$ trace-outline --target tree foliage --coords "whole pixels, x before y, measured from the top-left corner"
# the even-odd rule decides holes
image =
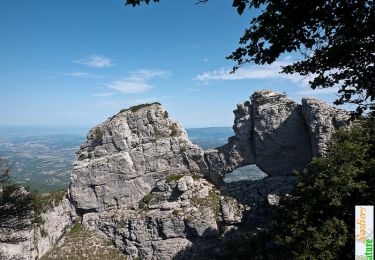
[[[33,219],[32,219],[35,207],[34,203],[35,199],[35,193],[29,192],[28,190],[21,186],[13,184],[0,185],[0,230],[5,233],[6,229],[7,231],[12,234],[15,232],[23,230],[30,228],[33,224]],[[24,240],[24,237],[22,236],[3,236],[1,242],[8,242],[13,243]]]
[[[243,237],[240,241],[233,241],[225,247],[223,259],[320,259],[328,260],[333,259],[352,259],[354,254],[354,223],[355,205],[375,205],[375,195],[373,191],[375,186],[375,120],[362,120],[349,129],[339,130],[333,137],[330,143],[328,152],[325,157],[314,158],[305,171],[299,174],[299,178],[293,192],[281,198],[279,207],[275,208],[267,228],[256,233],[249,232],[247,237]]]
[[[159,0],[126,0],[126,5],[132,5],[133,7],[142,4],[140,3],[144,3],[148,4],[152,1],[155,2],[159,2]]]
[[[238,62],[236,68],[247,62],[254,62],[258,64],[271,63],[277,59],[280,55],[286,52],[300,51],[305,59],[283,68],[284,73],[296,73],[313,76],[310,85],[313,89],[339,86],[339,97],[335,104],[352,103],[357,105],[357,116],[368,110],[375,112],[375,66],[375,19],[374,0],[361,1],[331,0],[302,1],[294,0],[254,0],[247,4],[254,8],[263,8],[262,13],[251,21],[250,28],[246,30],[240,41],[241,46],[228,57]]]
[[[7,161],[5,159],[1,159],[0,157],[0,184],[2,183],[6,183],[8,181],[10,172],[10,168]]]
[[[288,195],[284,196],[274,214],[268,232],[259,233],[241,244],[241,248],[248,248],[247,255],[261,256],[266,259],[329,259],[352,259],[354,252],[354,205],[373,205],[375,201],[375,195],[373,191],[375,184],[375,120],[364,120],[360,122],[356,122],[354,126],[349,129],[341,130],[336,133],[330,143],[328,153],[325,157],[314,158],[305,171],[301,173],[295,189]]]
[[[339,105],[346,103],[355,104],[357,108],[354,115],[358,116],[365,112],[370,112],[370,116],[375,116],[375,13],[374,0],[317,0],[311,1],[289,0],[233,0],[233,5],[241,15],[245,10],[260,9],[260,14],[251,20],[249,27],[245,31],[239,42],[240,46],[227,58],[236,62],[233,72],[245,63],[253,63],[259,64],[272,63],[285,53],[300,52],[304,58],[290,65],[283,67],[282,73],[297,73],[303,76],[311,76],[310,87],[314,89],[318,88],[339,87],[338,97],[335,103]],[[127,0],[126,4],[135,6],[144,3],[149,4],[151,0]],[[208,2],[206,0],[196,2]]]

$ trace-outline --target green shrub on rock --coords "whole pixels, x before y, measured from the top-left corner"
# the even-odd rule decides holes
[[[235,242],[225,248],[224,256],[229,256],[233,259],[241,259],[245,256],[250,259],[352,259],[354,254],[354,205],[375,205],[375,195],[373,191],[375,186],[375,121],[371,119],[363,119],[356,122],[349,128],[339,130],[333,135],[328,147],[328,150],[324,157],[314,158],[305,171],[299,174],[299,178],[293,192],[281,198],[279,207],[275,209],[272,219],[267,228],[256,234],[248,232],[248,237]]]
[[[281,200],[281,204],[276,216],[274,225],[275,241],[279,248],[283,249],[287,257],[306,259],[310,258],[317,259],[350,259],[354,254],[354,205],[375,205],[375,195],[373,191],[375,185],[375,120],[366,119],[355,123],[351,128],[339,130],[331,139],[327,156],[313,159],[307,170],[300,174],[300,178],[291,196],[285,197]]]

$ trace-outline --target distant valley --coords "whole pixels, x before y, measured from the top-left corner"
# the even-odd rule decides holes
[[[0,128],[0,159],[2,159],[2,166],[5,170],[7,164],[11,170],[10,180],[30,187],[41,192],[48,192],[67,187],[73,162],[76,158],[75,151],[80,147],[78,146],[86,141],[86,129],[63,129],[63,134],[61,129],[47,128]],[[205,149],[214,148],[226,144],[228,138],[234,134],[231,127],[211,127],[209,128],[193,128],[187,129],[188,134],[192,142]],[[247,167],[242,170],[238,169],[233,175],[234,180],[240,180],[246,177],[246,172],[258,170]]]

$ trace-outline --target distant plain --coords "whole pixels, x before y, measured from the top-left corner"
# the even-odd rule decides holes
[[[82,128],[68,128],[64,129],[60,128],[36,127],[2,127],[0,130],[0,157],[3,163],[7,163],[10,169],[10,181],[24,185],[40,192],[49,192],[68,187],[70,173],[72,168],[73,162],[76,158],[75,152],[79,147],[79,145],[85,142],[88,129]],[[212,127],[208,128],[191,128],[186,130],[190,139],[205,150],[218,147],[227,143],[227,139],[234,134],[231,127]],[[233,174],[226,176],[226,181],[235,181],[252,178],[257,179],[263,176],[255,166],[249,166],[234,171]]]

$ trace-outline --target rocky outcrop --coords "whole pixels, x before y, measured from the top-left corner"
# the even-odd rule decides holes
[[[48,252],[54,244],[55,244],[63,237],[75,220],[77,216],[76,216],[74,207],[65,196],[62,201],[44,212],[42,212],[40,217],[42,220],[41,225],[37,227],[34,231],[34,241],[35,249],[34,258],[39,258]]]
[[[311,145],[311,151],[313,156],[321,155],[325,153],[327,148],[327,144],[331,136],[335,131],[337,129],[345,125],[347,121],[348,117],[348,113],[345,111],[329,105],[319,100],[312,98],[302,98],[302,112],[305,119],[308,127]]]
[[[168,114],[158,103],[154,103],[130,108],[123,111],[94,128],[88,133],[87,143],[82,145],[78,153],[78,161],[76,161],[71,175],[70,192],[73,203],[79,212],[100,212],[111,209],[136,208],[139,200],[146,194],[150,192],[158,180],[172,174],[204,175],[207,168],[203,155],[203,150],[190,142],[184,129],[177,123],[173,122],[169,119]]]
[[[83,224],[87,229],[99,231],[114,242],[116,246],[131,258],[154,259],[169,259],[180,256],[184,250],[184,257],[193,257],[203,252],[220,252],[219,237],[225,237],[224,233],[237,227],[247,218],[254,226],[260,224],[265,217],[268,208],[278,204],[279,196],[289,191],[293,186],[295,179],[291,174],[293,170],[302,170],[314,155],[322,155],[331,134],[346,121],[347,113],[314,99],[306,99],[300,104],[288,99],[286,95],[267,91],[258,91],[251,96],[249,101],[239,104],[234,112],[235,116],[234,127],[235,135],[229,139],[227,144],[216,149],[205,151],[191,143],[182,127],[168,118],[168,114],[158,103],[142,105],[124,110],[91,130],[88,135],[87,142],[80,147],[71,177],[70,192],[71,199],[79,213],[83,215]],[[269,176],[259,181],[245,181],[228,184],[223,183],[224,174],[236,168],[254,163]],[[201,178],[205,177],[215,185]]]
[[[204,251],[207,256],[207,249],[217,248],[219,235],[223,226],[227,227],[241,223],[244,207],[234,199],[229,197],[221,196],[215,186],[204,179],[187,175],[176,175],[165,179],[159,180],[153,190],[140,201],[138,210],[125,209],[113,210],[97,214],[91,212],[89,217],[83,220],[84,225],[90,228],[94,225],[109,238],[132,259],[139,257],[143,259],[171,259],[177,256],[182,251],[194,246],[194,250],[189,253],[190,258]]]
[[[249,100],[237,105],[233,129],[235,133],[223,147],[204,151],[189,140],[185,131],[178,123],[171,121],[166,112],[159,103],[141,105],[125,109],[89,131],[86,143],[81,145],[72,171],[69,192],[69,201],[65,198],[63,202],[42,214],[43,224],[25,231],[28,238],[16,246],[7,247],[4,243],[0,243],[0,250],[17,259],[30,259],[42,256],[64,233],[65,227],[76,218],[75,210],[86,231],[82,233],[85,239],[94,232],[103,238],[108,239],[130,259],[198,259],[205,258],[218,259],[222,254],[225,240],[241,238],[244,226],[257,230],[269,215],[269,209],[278,205],[280,196],[290,191],[297,178],[290,173],[304,168],[313,156],[325,155],[329,138],[337,129],[345,124],[348,113],[311,98],[302,99],[302,105],[288,99],[286,95],[264,90],[253,93]],[[240,166],[255,164],[269,176],[259,180],[224,183],[222,177]],[[57,259],[64,250],[62,243],[48,254]],[[76,240],[70,239],[67,244],[71,245]],[[105,248],[101,239],[101,247]]]
[[[231,137],[226,145],[205,152],[205,157],[210,170],[210,176],[216,183],[220,183],[225,174],[239,167],[250,164],[256,164],[260,169],[271,177],[289,175],[295,170],[302,170],[314,156],[323,155],[328,141],[333,132],[345,124],[348,118],[347,112],[312,98],[306,98],[302,100],[302,104],[298,104],[285,95],[266,90],[254,92],[249,101],[239,104],[234,112],[235,116],[234,125],[235,136]]]
[[[75,215],[75,211],[70,202],[65,196],[62,200],[55,204],[46,205],[46,200],[41,202],[43,209],[36,217],[34,212],[30,212],[19,217],[15,215],[22,213],[15,211],[14,215],[8,218],[9,222],[13,224],[8,227],[1,225],[0,232],[0,258],[4,260],[22,260],[37,259],[44,255],[55,244],[60,240],[73,222]],[[26,195],[27,192],[22,187],[13,192],[21,192]],[[0,186],[0,198],[2,192]],[[56,203],[52,201],[47,201],[50,203]],[[21,203],[18,199],[18,203]]]

